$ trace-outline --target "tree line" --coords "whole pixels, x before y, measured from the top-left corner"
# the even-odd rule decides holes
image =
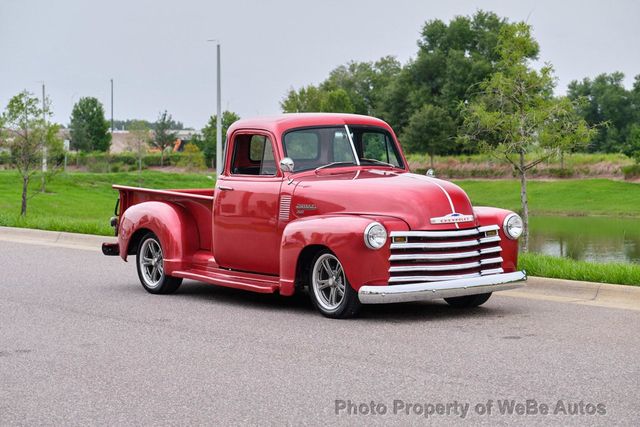
[[[478,141],[472,143],[462,138],[465,108],[482,96],[481,84],[500,71],[500,33],[513,24],[491,12],[479,11],[471,16],[459,16],[446,23],[440,20],[429,20],[422,26],[416,56],[403,65],[391,55],[372,62],[352,62],[336,67],[322,83],[289,90],[280,105],[284,112],[302,112],[319,111],[353,113],[377,116],[388,122],[397,132],[406,152],[450,155],[475,153],[481,150]],[[632,90],[626,89],[623,84],[624,75],[618,72],[571,82],[566,96],[574,105],[578,115],[597,131],[591,141],[571,149],[589,152],[621,152],[633,157],[640,156],[640,75],[636,77]],[[524,59],[531,61],[539,58],[539,46],[534,42],[524,54]]]

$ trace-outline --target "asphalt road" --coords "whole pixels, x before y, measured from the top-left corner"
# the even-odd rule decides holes
[[[134,264],[92,251],[0,242],[0,425],[255,424],[412,424],[437,423],[510,424],[639,425],[640,356],[640,312],[494,295],[484,307],[466,311],[454,310],[442,303],[366,307],[360,318],[347,321],[325,319],[315,312],[305,296],[290,298],[253,294],[187,281],[175,296],[150,296],[138,283]],[[497,402],[535,399],[538,412],[548,403],[550,415],[502,415]],[[347,414],[348,400],[361,412],[370,412],[371,400],[386,414]],[[491,415],[479,415],[492,400]],[[582,414],[569,415],[575,403]],[[423,415],[443,408],[450,413]]]

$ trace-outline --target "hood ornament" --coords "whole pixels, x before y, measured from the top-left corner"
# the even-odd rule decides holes
[[[470,222],[475,220],[475,217],[472,215],[466,215],[455,212],[441,217],[434,217],[430,219],[431,224],[445,224],[465,222]]]

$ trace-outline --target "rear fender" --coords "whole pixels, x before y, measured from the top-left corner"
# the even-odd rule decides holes
[[[121,257],[126,261],[128,254],[135,253],[137,248],[130,246],[136,242],[131,239],[140,230],[150,230],[158,237],[163,249],[165,272],[170,275],[173,271],[183,269],[184,265],[195,252],[199,246],[199,239],[198,230],[195,221],[189,212],[180,206],[171,203],[154,201],[150,201],[137,204],[130,207],[123,213],[119,227],[118,242]]]
[[[313,245],[326,247],[336,255],[342,264],[348,281],[356,291],[365,284],[386,284],[389,277],[390,240],[380,250],[374,250],[367,248],[364,242],[364,230],[371,222],[376,221],[384,225],[388,232],[410,229],[405,222],[395,218],[378,216],[342,215],[321,215],[290,222],[285,228],[282,235],[280,259],[280,294],[285,295],[292,295],[295,291],[296,274],[301,253],[305,248]]]
[[[500,244],[502,249],[501,255],[503,259],[502,267],[505,272],[513,272],[517,270],[518,250],[518,240],[513,240],[507,237],[503,228],[504,219],[513,212],[508,210],[491,207],[474,207],[474,213],[480,226],[493,225],[499,225],[499,234],[501,238]]]

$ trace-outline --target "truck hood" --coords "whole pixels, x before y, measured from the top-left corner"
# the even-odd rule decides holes
[[[323,171],[318,175],[306,175],[295,180],[296,185],[292,200],[292,209],[297,217],[335,213],[390,216],[404,220],[412,230],[435,230],[472,227],[476,225],[475,220],[457,223],[432,223],[431,219],[445,217],[453,214],[474,215],[471,203],[465,192],[455,184],[431,177],[405,172],[398,172],[379,169],[362,169],[357,171],[341,172],[337,171],[330,173]]]

